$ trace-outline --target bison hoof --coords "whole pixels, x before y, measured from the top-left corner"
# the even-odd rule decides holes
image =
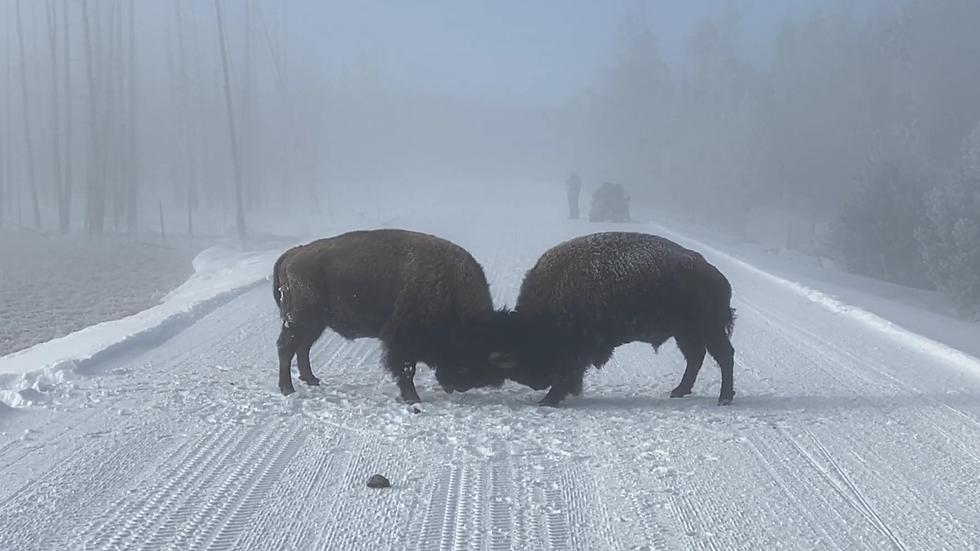
[[[411,403],[413,404],[409,404],[409,411],[413,414],[418,414],[422,413],[421,405],[418,403]]]
[[[287,396],[294,393],[295,391],[294,387],[290,384],[291,385],[280,385],[279,389],[283,396]]]
[[[691,394],[691,389],[685,389],[678,387],[671,391],[670,396],[672,398],[679,398],[684,397]]]
[[[312,376],[308,378],[301,378],[302,381],[306,384],[310,386],[318,386],[320,385],[320,381],[317,377],[313,376]]]
[[[720,406],[727,406],[732,404],[734,396],[734,392],[730,395],[723,395],[719,397],[718,404]]]

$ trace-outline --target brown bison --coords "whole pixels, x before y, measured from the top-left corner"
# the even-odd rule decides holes
[[[719,405],[730,405],[735,393],[733,383],[734,350],[730,342],[734,321],[734,311],[730,306],[732,291],[727,278],[699,254],[661,237],[639,233],[609,232],[575,238],[548,250],[526,274],[512,318],[511,348],[507,355],[496,355],[494,360],[512,362],[507,377],[538,390],[551,387],[541,404],[555,406],[570,394],[581,394],[584,374],[589,365],[604,366],[619,345],[636,341],[651,343],[655,349],[673,336],[688,364],[679,385],[670,394],[671,398],[690,395],[707,350],[720,365],[722,377]]]
[[[356,231],[289,249],[276,260],[273,276],[274,297],[281,313],[282,327],[277,343],[279,360],[279,387],[284,396],[294,392],[290,370],[292,359],[296,355],[300,379],[311,386],[320,384],[310,366],[310,348],[327,327],[347,339],[379,338],[383,346],[383,367],[395,378],[403,400],[412,404],[420,401],[413,381],[418,361],[435,368],[438,381],[446,391],[483,386],[499,386],[504,380],[498,369],[493,369],[487,364],[493,351],[487,336],[496,333],[489,327],[508,314],[495,311],[483,269],[466,250],[448,241],[429,235],[403,230],[385,229],[366,231]]]

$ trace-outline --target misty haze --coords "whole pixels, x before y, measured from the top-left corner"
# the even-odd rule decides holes
[[[980,541],[980,4],[974,0],[612,0],[606,1],[0,0],[0,549],[439,549],[975,549]]]

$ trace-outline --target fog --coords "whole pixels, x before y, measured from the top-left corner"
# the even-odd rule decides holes
[[[942,292],[964,313],[980,309],[980,50],[980,4],[969,0],[845,1],[559,2],[338,2],[247,0],[140,2],[125,0],[4,0],[0,5],[0,216],[5,230],[147,239],[154,233],[186,238],[229,235],[245,241],[263,233],[287,233],[290,220],[411,204],[436,208],[453,200],[500,207],[528,196],[564,201],[564,180],[573,169],[583,177],[583,204],[603,181],[625,186],[635,209],[654,217],[710,224],[719,231],[838,261],[855,274]]]

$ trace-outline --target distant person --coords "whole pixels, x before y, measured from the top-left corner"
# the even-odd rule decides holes
[[[567,192],[567,197],[570,219],[578,219],[580,215],[579,212],[579,198],[581,187],[581,179],[577,173],[574,170],[566,182]]]

